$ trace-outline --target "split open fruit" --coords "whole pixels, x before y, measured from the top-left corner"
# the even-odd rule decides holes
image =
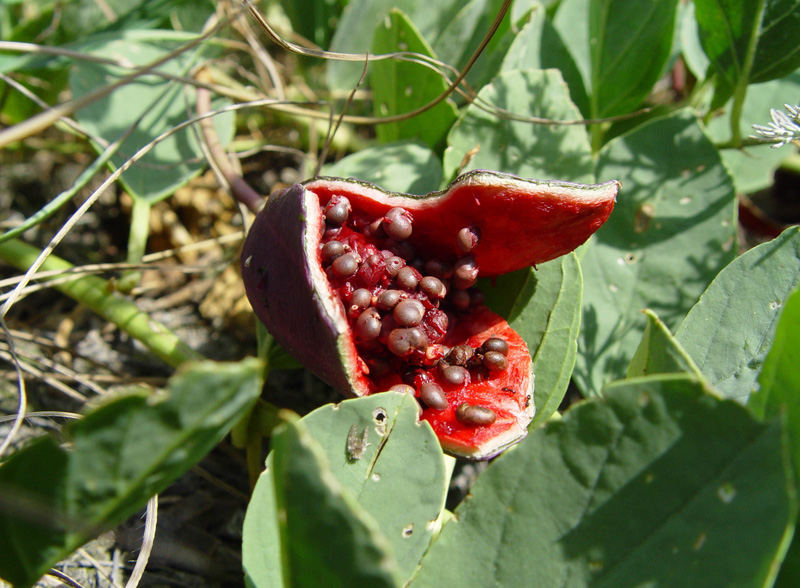
[[[422,196],[392,193],[356,180],[320,177],[291,187],[270,197],[249,231],[242,253],[242,274],[248,296],[257,315],[280,344],[311,371],[347,396],[361,396],[392,389],[415,395],[421,405],[421,417],[430,423],[447,452],[476,460],[490,458],[524,437],[534,413],[532,364],[526,344],[504,319],[484,306],[482,293],[473,286],[478,276],[495,276],[552,259],[575,249],[606,221],[613,207],[619,183],[591,185],[529,180],[495,172],[473,171],[458,177],[446,190]]]

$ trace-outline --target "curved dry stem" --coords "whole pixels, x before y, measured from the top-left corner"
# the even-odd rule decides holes
[[[62,418],[78,420],[83,418],[81,414],[64,411],[44,411],[31,411],[26,413],[25,419],[42,418]],[[15,418],[14,414],[13,415],[0,416],[0,422],[6,422]]]
[[[26,363],[20,362],[25,370],[32,374],[36,369],[34,363],[53,372],[59,374],[84,386],[96,394],[101,396],[105,394],[105,390],[89,380],[88,380],[73,370],[49,358],[18,350],[17,354],[20,359],[24,359]],[[68,387],[64,388],[58,387],[59,391],[63,392],[75,400],[82,402],[86,401],[86,397],[78,391]],[[0,343],[0,356],[11,356],[11,346],[6,343]]]
[[[359,122],[371,124],[382,124],[403,121],[419,115],[433,108],[455,92],[495,34],[511,5],[511,0],[504,0],[492,24],[478,47],[468,61],[464,68],[441,94],[426,104],[409,112],[383,117],[341,117],[344,122]],[[363,62],[398,58],[399,55],[414,55],[416,59],[431,60],[425,55],[409,53],[397,53],[370,55],[332,52],[306,48],[287,41],[275,32],[266,20],[249,0],[242,0],[249,11],[273,42],[289,52],[307,56],[340,61]]]
[[[136,162],[152,150],[156,145],[175,133],[198,122],[224,112],[237,110],[253,106],[254,102],[242,105],[233,105],[212,111],[200,116],[194,117],[182,123],[163,133],[141,148],[123,164],[117,169],[88,197],[59,230],[28,269],[9,297],[0,308],[0,318],[4,317],[15,302],[30,280],[61,241],[83,215],[116,180]],[[271,103],[275,101],[266,100]]]
[[[209,161],[227,185],[230,192],[236,200],[247,206],[247,208],[256,213],[265,199],[249,185],[234,168],[220,141],[210,117],[205,117],[211,110],[211,97],[210,92],[202,88],[198,88],[196,94],[196,108],[198,115],[203,117],[199,124],[209,154]],[[203,75],[201,71],[199,75]]]
[[[8,434],[0,445],[0,458],[2,456],[18,433],[24,420],[27,409],[27,397],[24,378],[22,374],[23,370],[13,344],[13,339],[5,321],[3,317],[0,317],[0,325],[7,339],[9,348],[9,353],[17,373],[18,389],[18,407],[14,422]]]
[[[158,495],[154,495],[147,503],[146,520],[142,545],[133,570],[131,575],[124,588],[136,588],[139,584],[143,575],[151,553],[155,537],[157,523],[158,503]]]
[[[55,577],[73,588],[85,588],[81,584],[63,572],[59,570],[52,568],[47,574],[47,575]]]

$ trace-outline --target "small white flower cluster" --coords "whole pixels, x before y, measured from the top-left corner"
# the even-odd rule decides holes
[[[767,126],[759,125],[752,125],[758,136],[752,136],[752,138],[775,143],[771,148],[778,148],[800,139],[800,106],[783,105],[789,116],[783,112],[776,109],[771,109],[770,112],[772,120]]]

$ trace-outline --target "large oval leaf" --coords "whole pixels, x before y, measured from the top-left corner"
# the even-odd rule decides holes
[[[585,402],[568,411],[563,418],[535,431],[516,450],[506,453],[484,472],[426,556],[413,588],[448,586],[563,587],[681,586],[687,588],[716,586],[759,587],[765,585],[782,557],[783,538],[795,521],[783,460],[780,422],[759,423],[740,405],[704,394],[701,385],[688,376],[672,375],[632,380],[608,388],[605,399]]]
[[[530,178],[562,180],[591,183],[594,179],[589,138],[583,126],[545,125],[509,120],[471,104],[450,132],[444,158],[445,179],[451,178],[462,171],[477,169],[496,169]],[[500,107],[516,115],[538,117],[556,121],[579,120],[582,116],[569,99],[569,93],[559,72],[554,69],[504,72],[479,92],[478,98]]]
[[[800,22],[800,3],[795,0],[695,0],[696,15],[703,47],[718,77],[714,101],[717,106],[724,104],[739,85],[768,81],[782,77],[800,67],[800,47],[797,43],[796,33]]]
[[[670,329],[674,329],[715,276],[735,255],[735,201],[732,183],[716,151],[693,117],[685,111],[671,116],[653,121],[611,142],[601,153],[598,164],[598,177],[619,179],[623,185],[614,213],[591,241],[581,261],[585,284],[583,324],[576,367],[576,379],[585,394],[597,394],[606,382],[624,377],[626,368],[640,340],[646,321],[641,310],[652,308]]]
[[[590,111],[587,116],[593,118],[613,116],[629,112],[641,104],[662,74],[670,55],[676,18],[677,0],[565,0],[559,8],[554,23],[566,45],[570,48],[581,72],[590,97]]]
[[[792,227],[776,239],[754,248],[739,257],[720,272],[677,330],[676,337],[711,383],[724,395],[745,402],[753,389],[765,357],[772,343],[780,310],[790,294],[800,283],[800,230]]]
[[[194,89],[188,93],[182,84],[153,75],[142,76],[78,111],[75,117],[87,130],[109,142],[117,140],[132,126],[136,126],[112,159],[113,167],[119,167],[141,148],[186,119],[195,112]],[[122,181],[133,196],[142,198],[152,203],[164,198],[204,169],[205,160],[194,130],[187,128],[167,137],[122,175]],[[140,65],[146,65],[163,57],[177,45],[169,31],[126,31],[125,33],[87,42],[81,49],[95,55],[114,57]],[[70,87],[76,99],[113,82],[131,71],[88,61],[78,61],[71,72]],[[214,118],[215,127],[224,146],[234,133],[234,118],[231,112]],[[172,75],[185,75],[192,64],[188,55],[180,55],[164,64],[160,71]],[[213,107],[221,107],[226,101],[214,100]]]
[[[447,88],[446,80],[438,72],[418,63],[394,59],[374,62],[370,70],[370,84],[372,88],[375,115],[381,117],[407,113],[425,105],[440,96]],[[457,117],[456,107],[451,100],[446,99],[423,113],[402,121],[377,125],[376,132],[379,140],[383,143],[408,139],[418,139],[433,149],[442,150],[448,130]],[[372,49],[375,54],[381,54],[406,51],[433,57],[433,51],[410,20],[400,10],[393,10],[376,29]]]
[[[442,451],[430,426],[417,420],[418,405],[411,396],[389,392],[325,406],[302,418],[302,422],[322,449],[328,467],[338,482],[378,524],[391,545],[403,579],[410,576],[429,544],[444,504],[447,482]],[[273,586],[280,580],[282,566],[279,556],[282,548],[278,531],[273,472],[269,467],[270,456],[267,469],[258,482],[245,519],[243,553],[245,571],[253,586]],[[307,538],[307,549],[324,549],[334,539],[329,532],[319,536],[316,544]],[[300,508],[313,508],[301,492],[290,497]]]
[[[5,507],[21,502],[27,509],[8,508],[0,518],[0,577],[19,586],[31,585],[55,563],[93,537],[121,522],[144,506],[149,497],[161,491],[209,452],[244,415],[256,400],[261,390],[261,365],[253,359],[236,364],[189,363],[171,379],[166,390],[137,389],[102,405],[65,430],[72,445],[66,450],[53,436],[39,439],[7,460],[0,469],[0,493],[7,501]]]

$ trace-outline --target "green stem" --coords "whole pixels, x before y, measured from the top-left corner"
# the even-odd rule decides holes
[[[734,93],[730,122],[731,132],[731,138],[730,143],[737,147],[741,145],[741,135],[740,122],[748,87],[750,75],[755,58],[759,38],[759,34],[765,11],[766,0],[760,0],[760,5],[757,11],[757,18],[755,18],[753,24],[743,66],[738,79]]]
[[[133,202],[129,235],[127,257],[127,262],[131,264],[140,264],[144,256],[149,232],[149,224],[151,205],[149,201],[135,195],[131,195]],[[124,293],[129,293],[139,282],[141,278],[141,271],[132,270],[124,273],[117,283],[117,289]]]
[[[155,321],[132,302],[115,291],[111,283],[96,276],[76,276],[74,280],[53,285],[55,288],[87,307],[145,345],[157,356],[171,366],[176,367],[188,361],[204,359],[202,355],[190,348],[165,326]],[[23,271],[27,270],[40,254],[40,250],[19,240],[13,239],[0,244],[0,258]],[[67,271],[73,268],[72,264],[54,255],[50,255],[41,267],[41,271]]]

